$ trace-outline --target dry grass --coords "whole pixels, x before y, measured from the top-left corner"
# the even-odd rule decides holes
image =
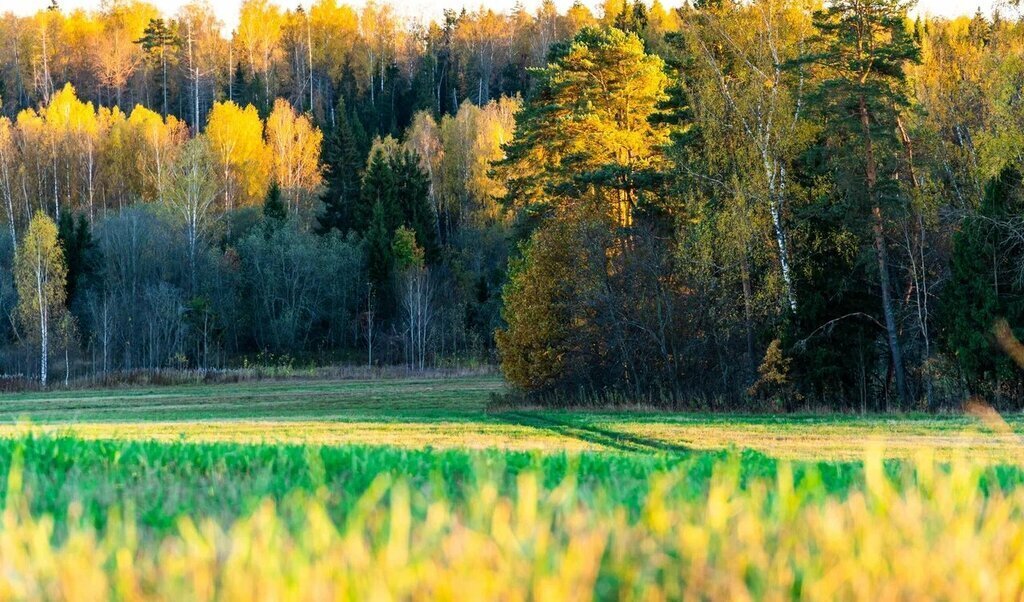
[[[151,440],[169,442],[223,442],[256,444],[345,445],[370,445],[420,449],[428,447],[437,448],[570,451],[605,449],[601,445],[524,425],[461,421],[402,422],[307,420],[241,420],[117,422],[92,422],[73,424],[30,425],[26,424],[0,424],[0,437],[17,437],[31,433],[92,439]]]
[[[887,457],[910,459],[924,448],[943,460],[967,458],[977,461],[1024,463],[1018,435],[997,433],[971,418],[874,418],[849,420],[736,417],[730,420],[709,420],[705,422],[696,417],[678,420],[628,421],[615,418],[608,419],[588,417],[581,419],[609,429],[660,442],[669,442],[696,450],[712,450],[732,447],[756,450],[779,458],[809,460],[856,460],[862,457],[866,448],[884,449]]]

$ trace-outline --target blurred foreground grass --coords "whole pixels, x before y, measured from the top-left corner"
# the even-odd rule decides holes
[[[1024,593],[1024,476],[1020,469],[967,462],[939,463],[926,452],[914,461],[884,461],[878,450],[853,463],[789,462],[749,452],[700,453],[676,458],[638,454],[545,455],[514,452],[413,452],[375,448],[300,448],[239,446],[237,457],[225,445],[203,446],[80,441],[45,437],[6,441],[0,459],[9,469],[0,534],[0,599],[248,600],[525,599],[550,600],[595,599],[1019,599]],[[162,505],[154,496],[179,500],[181,507]],[[65,475],[60,482],[47,471],[50,464]],[[201,492],[208,481],[217,491]]]

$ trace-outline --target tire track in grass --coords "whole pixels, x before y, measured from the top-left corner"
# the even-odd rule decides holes
[[[606,429],[590,425],[583,425],[566,420],[531,412],[506,412],[494,415],[499,419],[510,424],[526,426],[548,431],[563,437],[571,437],[589,443],[624,452],[685,454],[692,453],[692,449],[685,446]]]

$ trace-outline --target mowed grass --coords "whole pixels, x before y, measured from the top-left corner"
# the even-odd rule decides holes
[[[651,412],[487,411],[488,401],[503,385],[494,377],[360,382],[299,382],[20,394],[0,397],[0,486],[0,599],[246,600],[489,599],[1019,599],[1024,593],[1024,472],[1018,436],[958,416],[726,416]],[[1020,418],[1008,417],[1012,429],[1020,429]]]
[[[1012,462],[1024,461],[1016,438],[997,434],[976,419],[964,416],[889,415],[853,416],[766,416],[668,413],[645,411],[486,411],[492,395],[501,392],[504,384],[494,376],[444,379],[316,382],[277,382],[96,391],[40,392],[0,396],[0,436],[16,436],[28,430],[96,439],[148,439],[164,441],[282,443],[310,445],[383,445],[416,449],[435,448],[570,451],[628,451],[672,453],[733,448],[751,449],[779,458],[815,460],[860,460],[866,447],[882,448],[889,457],[910,458],[925,447],[941,458]],[[1024,418],[1017,414],[1006,418],[1013,429],[1024,433]]]
[[[0,436],[22,433],[29,424],[32,430],[94,438],[213,442],[290,443],[318,445],[370,444],[417,448],[432,447],[581,450],[594,447],[588,443],[525,425],[514,424],[484,411],[491,394],[500,390],[503,383],[495,378],[274,383],[153,388],[141,390],[61,392],[51,395],[36,393],[0,397]]]

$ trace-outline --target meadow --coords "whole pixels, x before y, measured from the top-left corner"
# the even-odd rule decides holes
[[[490,410],[494,395],[505,387],[498,376],[477,376],[456,378],[257,382],[233,384],[39,392],[0,395],[0,436],[9,437],[31,432],[95,439],[314,445],[363,445],[418,449],[491,449],[557,452],[565,451],[680,453],[738,448],[758,451],[772,457],[800,460],[861,460],[867,446],[881,448],[888,457],[911,458],[925,447],[944,460],[968,456],[973,460],[1015,462],[1019,450],[981,421],[962,415],[893,414],[763,415],[708,413],[672,413],[641,408],[564,410]],[[1024,428],[1024,416],[1006,416],[1012,428]]]
[[[0,543],[0,599],[689,599],[797,599],[1018,598],[1024,591],[1024,478],[1017,435],[966,416],[763,416],[678,414],[647,411],[488,411],[491,395],[503,387],[497,378],[295,382],[16,394],[0,397],[0,496],[4,501]]]

